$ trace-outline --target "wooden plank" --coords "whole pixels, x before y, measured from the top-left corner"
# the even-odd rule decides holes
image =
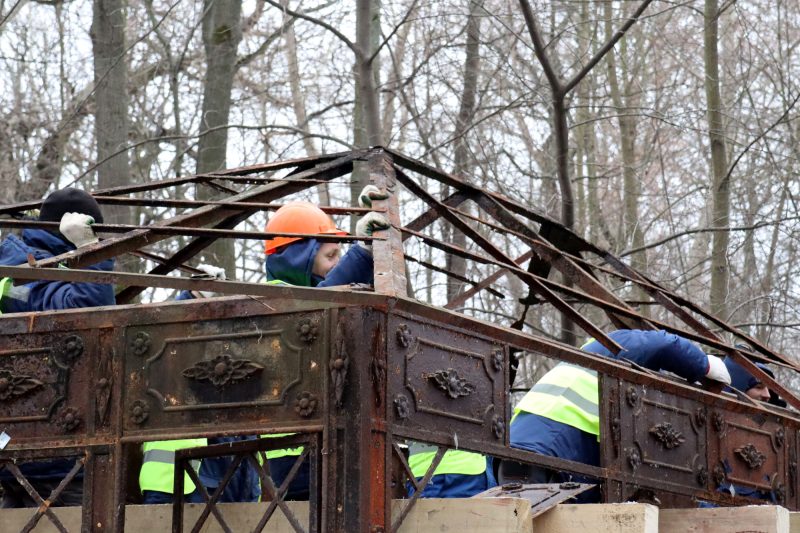
[[[397,533],[423,533],[431,531],[447,533],[532,533],[528,501],[517,498],[489,498],[485,499],[426,499],[418,501]],[[136,532],[142,531],[158,532],[171,530],[172,505],[127,505],[125,516],[125,531]],[[264,512],[267,502],[222,504],[217,506],[231,529],[237,532],[252,531]],[[1,509],[0,514],[0,531],[5,532],[19,531],[33,513],[34,509]],[[81,509],[77,507],[52,509],[69,531],[80,531]],[[292,527],[280,511],[276,511],[263,531],[267,533],[294,533]],[[184,531],[189,531],[202,510],[202,504],[187,504],[184,508]],[[308,523],[308,502],[292,502],[286,504],[305,528]],[[209,517],[201,531],[205,533],[220,533],[222,529],[213,517]],[[44,516],[34,532],[39,533],[58,532]],[[398,513],[403,501],[393,501],[393,513]]]
[[[789,515],[790,525],[789,529],[791,533],[800,533],[800,512],[790,512]]]
[[[620,504],[561,504],[532,520],[533,533],[573,533],[577,532],[630,533],[659,533],[659,509],[651,504],[628,503]]]
[[[469,499],[419,499],[396,533],[418,533],[429,532],[466,533],[490,532],[495,533],[532,533],[532,522],[529,516],[530,504],[527,500],[516,498],[473,498]],[[402,501],[393,501],[393,514],[398,511]]]
[[[790,514],[788,510],[779,506],[748,506],[732,508],[682,509],[661,510],[659,516],[659,533],[718,533],[741,532],[776,533],[790,533]]]

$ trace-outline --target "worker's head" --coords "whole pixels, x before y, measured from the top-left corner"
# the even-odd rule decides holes
[[[99,224],[103,223],[103,216],[99,206],[95,199],[88,193],[82,190],[71,188],[66,188],[51,193],[43,202],[40,209],[39,220],[50,222],[60,222],[65,213],[78,213],[91,216],[94,220],[94,222]]]
[[[267,269],[268,275],[296,285],[314,285],[324,278],[339,261],[340,251],[338,243],[321,243],[313,238],[278,236],[265,240],[265,252],[267,256]],[[295,233],[325,235],[344,235],[348,233],[337,228],[330,216],[312,203],[296,201],[288,203],[275,212],[267,224],[265,231],[271,233]]]
[[[769,402],[771,397],[769,388],[762,382],[729,357],[725,357],[724,362],[731,377],[731,386],[752,398],[760,401]],[[767,366],[761,363],[754,363],[772,377],[775,376]]]

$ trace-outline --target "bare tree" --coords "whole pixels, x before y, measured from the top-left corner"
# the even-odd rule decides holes
[[[204,83],[200,136],[198,148],[197,173],[206,173],[224,169],[227,163],[228,129],[233,81],[236,65],[238,45],[242,37],[241,28],[241,0],[204,0],[203,25],[203,43],[206,55],[206,71]],[[235,260],[233,244],[230,240],[226,241],[219,240],[204,253],[204,260],[225,268],[229,276],[235,271]],[[201,188],[197,193],[200,198],[211,199],[210,191]]]
[[[454,133],[453,174],[460,176],[465,176],[473,166],[468,139],[468,133],[471,127],[475,109],[480,68],[480,27],[484,9],[484,0],[468,0],[469,10],[466,28],[465,58],[463,73],[463,85],[460,102]],[[447,256],[446,266],[448,270],[463,278],[466,273],[466,261],[462,258],[452,254]],[[462,290],[462,283],[451,278],[447,286],[447,300],[449,301],[456,297]],[[466,244],[466,238],[462,232],[454,229],[450,241],[455,245],[464,248]]]
[[[567,98],[569,94],[626,33],[653,0],[643,0],[636,10],[616,33],[610,36],[605,43],[577,73],[568,80],[563,80],[554,67],[532,9],[528,0],[519,0],[527,28],[534,46],[534,51],[549,83],[552,100],[552,114],[556,168],[561,194],[561,220],[566,227],[573,228],[575,224],[575,209],[569,167],[570,156]],[[576,340],[573,323],[562,315],[562,341],[573,345]]]
[[[95,101],[95,135],[97,144],[98,182],[101,188],[113,187],[130,184],[130,169],[127,149],[129,128],[128,109],[127,63],[125,57],[125,31],[126,25],[125,0],[95,0],[93,6],[93,19],[91,31],[94,55]],[[104,208],[104,216],[109,223],[122,224],[132,224],[132,214],[129,208],[118,206]],[[56,134],[54,141],[56,145],[66,132],[61,131]]]
[[[712,181],[711,197],[713,214],[711,223],[715,227],[725,227],[729,225],[730,205],[730,176],[728,170],[720,86],[718,40],[718,18],[720,14],[717,0],[706,0],[704,14],[705,27],[704,32],[705,85],[711,157]],[[712,312],[720,316],[725,316],[728,290],[729,272],[727,253],[730,233],[724,231],[713,234],[711,265],[711,284],[710,303]]]

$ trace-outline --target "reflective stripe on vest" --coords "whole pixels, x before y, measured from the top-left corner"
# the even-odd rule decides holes
[[[5,277],[0,280],[0,314],[2,314],[3,304],[3,300],[5,295],[8,288],[12,283],[12,278]]]
[[[10,299],[20,300],[24,305],[28,300],[30,292],[30,286],[24,285],[14,286],[12,278],[7,277],[0,280],[0,314],[1,314],[6,302]]]
[[[143,463],[148,462],[157,462],[170,464],[174,464],[176,455],[174,451],[160,450],[150,450],[144,453],[143,458]],[[190,465],[195,471],[199,471],[200,465],[200,460],[189,460]]]
[[[187,439],[149,442],[143,444],[143,462],[139,478],[139,484],[142,491],[149,490],[172,494],[174,485],[175,463],[175,451],[182,449],[198,447],[207,445],[207,439],[203,438]],[[188,494],[194,491],[196,487],[188,475],[184,472],[184,494]],[[193,460],[189,463],[198,472],[201,462]]]
[[[445,453],[435,471],[433,475],[450,474],[477,475],[485,473],[487,464],[486,457],[477,453],[451,449]],[[415,477],[419,478],[424,477],[437,452],[437,446],[410,441],[409,446],[409,455],[408,464]]]
[[[576,428],[599,437],[599,397],[597,373],[579,366],[566,363],[560,363],[539,380],[520,402],[515,409],[515,416],[520,412],[532,413]]]
[[[304,447],[296,447],[287,449],[269,450],[265,451],[267,459],[276,459],[289,456],[294,457],[300,456],[303,451]],[[297,433],[280,433],[278,434],[266,434],[260,436],[263,438],[275,438],[294,435]]]

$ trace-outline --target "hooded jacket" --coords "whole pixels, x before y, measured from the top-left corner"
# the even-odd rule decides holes
[[[723,361],[731,377],[731,383],[730,387],[745,393],[750,389],[762,383],[727,355]],[[760,368],[774,378],[772,371],[762,363],[754,363]]]
[[[42,311],[69,309],[112,305],[116,304],[113,285],[107,284],[55,281],[41,280],[23,285],[29,291],[26,299],[22,300],[12,297],[2,298],[2,309],[3,313]],[[27,263],[27,257],[30,253],[37,261],[74,250],[75,246],[64,239],[59,234],[37,229],[27,229],[23,231],[21,239],[13,235],[8,236],[0,245],[0,266],[14,266]],[[114,259],[110,259],[86,268],[93,270],[109,271],[113,269]]]
[[[363,247],[359,245],[352,245],[347,252],[324,279],[312,273],[314,260],[321,245],[316,239],[304,239],[288,245],[275,253],[267,256],[266,269],[268,281],[279,280],[292,285],[307,287],[327,287],[341,285],[348,285],[352,283],[373,284],[373,260],[371,254]]]
[[[736,389],[744,393],[761,382],[727,355],[723,361],[731,377],[731,386],[724,389],[732,393],[732,389]],[[785,408],[788,404],[774,391],[769,388],[770,396],[768,403],[774,405]],[[766,365],[757,361],[756,365],[774,379],[775,376],[772,370]]]
[[[22,300],[15,297],[4,297],[0,303],[3,313],[58,310],[111,305],[115,305],[114,285],[106,284],[54,281],[42,280],[23,285],[27,291],[27,299]],[[22,232],[22,239],[10,234],[0,245],[0,266],[14,266],[27,263],[27,255],[31,253],[36,260],[41,260],[73,250],[75,246],[65,240],[58,234],[36,229],[27,229]],[[21,467],[22,474],[31,479],[62,479],[75,463],[74,458],[25,463]],[[110,259],[86,268],[93,270],[111,271],[115,260]],[[0,479],[7,480],[14,479],[10,472],[3,470],[0,474]]]

